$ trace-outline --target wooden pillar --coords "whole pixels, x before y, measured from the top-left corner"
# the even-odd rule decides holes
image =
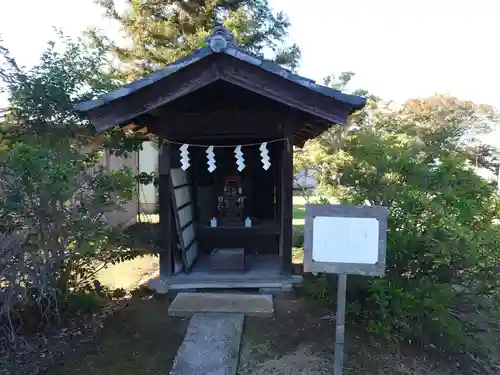
[[[280,251],[282,266],[282,274],[290,274],[292,271],[292,239],[293,207],[293,150],[291,126],[289,122],[285,123],[284,132],[286,140],[284,142],[281,161],[281,192],[280,196],[281,202],[281,226],[280,247]]]
[[[172,237],[174,234],[172,231],[172,222],[170,186],[170,144],[166,143],[160,146],[158,154],[159,192],[159,229],[160,241],[162,248],[159,255],[160,267],[160,276],[165,277],[169,277],[172,275],[173,265],[173,260]],[[164,138],[160,138],[160,142],[162,142]]]
[[[282,156],[283,152],[281,144],[274,144],[273,155],[277,163],[275,178],[276,198],[276,208],[275,206],[276,219],[281,225],[282,201],[281,203],[282,189],[281,177],[282,175]],[[280,146],[279,151],[276,146]]]

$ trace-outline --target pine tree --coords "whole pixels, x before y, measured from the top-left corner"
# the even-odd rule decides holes
[[[293,69],[297,68],[300,51],[297,45],[286,46],[284,43],[290,23],[282,11],[274,15],[266,0],[127,0],[125,9],[118,9],[116,0],[95,0],[103,7],[107,18],[119,24],[122,32],[126,39],[126,43],[118,43],[101,35],[95,30],[91,30],[91,34],[97,42],[106,44],[120,62],[120,71],[122,78],[129,81],[145,75],[161,67],[202,47],[215,24],[222,24],[234,34],[238,43],[254,54],[263,55],[264,50],[272,52],[275,61],[284,66]]]

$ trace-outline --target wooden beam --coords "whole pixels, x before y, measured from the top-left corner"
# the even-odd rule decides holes
[[[300,127],[303,129],[311,131],[315,130],[319,128],[323,128],[328,126],[326,125],[322,125],[310,123],[305,123]]]
[[[147,113],[159,107],[208,85],[219,79],[218,73],[214,64],[208,58],[182,69],[171,75],[166,79],[157,81],[138,90],[132,92],[128,95],[124,97],[100,107],[90,110],[87,115],[92,122],[97,131],[104,131],[114,126],[129,122],[134,118]]]
[[[138,126],[134,123],[130,123],[122,128],[126,131],[131,131],[131,132],[135,130],[137,127]]]
[[[220,110],[207,113],[175,113],[164,110],[157,110],[154,115],[150,114],[141,116],[136,122],[141,126],[145,126],[153,134],[160,135],[174,141],[182,141],[202,139],[207,140],[216,138],[220,140],[237,138],[248,139],[265,139],[281,138],[283,134],[282,118],[287,115],[278,112],[242,110],[224,111]],[[294,128],[293,146],[303,147],[306,141],[311,138],[312,129],[318,129],[319,125],[312,125],[296,121],[299,126]]]
[[[158,154],[159,188],[159,221],[162,250],[159,255],[160,259],[160,276],[169,277],[172,275],[173,267],[173,251],[174,249],[172,245],[173,241],[172,220],[172,208],[170,188],[170,144],[163,143]]]
[[[230,136],[228,137],[255,138],[280,138],[282,133],[281,122],[282,115],[278,111],[274,112],[263,112],[247,110],[218,110],[218,111],[194,113],[177,113],[165,111],[155,116],[150,116],[148,120],[143,121],[144,125],[147,125],[148,129],[154,133],[164,136],[170,139],[190,139]]]
[[[339,124],[345,124],[348,118],[351,108],[345,104],[333,98],[314,91],[297,83],[288,80],[277,75],[271,74],[260,68],[226,56],[226,61],[219,66],[219,75],[221,79],[247,89],[281,103],[329,122]]]
[[[281,224],[280,251],[282,266],[282,274],[290,274],[292,270],[292,258],[293,202],[293,138],[292,131],[294,123],[293,118],[287,118],[284,123],[284,135],[286,139],[282,152],[281,179]]]
[[[308,139],[307,135],[304,135],[299,132],[300,133],[293,133],[293,140],[292,144],[299,147],[303,147],[303,146]]]
[[[295,146],[299,148],[303,148],[307,140],[308,139],[296,139],[293,144]]]

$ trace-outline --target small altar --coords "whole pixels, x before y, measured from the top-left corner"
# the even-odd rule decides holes
[[[243,247],[246,254],[273,254],[278,255],[280,231],[280,224],[274,221],[263,221],[265,222],[252,223],[252,227],[238,226],[224,226],[212,227],[199,223],[197,226],[198,239],[201,249],[211,249],[219,247]]]
[[[242,236],[251,235],[249,236],[258,235],[264,235],[278,236],[280,233],[280,223],[270,220],[256,223],[253,222],[251,227],[228,225],[219,225],[216,227],[212,227],[209,225],[201,223],[197,224],[197,230],[201,233],[205,233],[210,236],[229,236],[233,235]]]

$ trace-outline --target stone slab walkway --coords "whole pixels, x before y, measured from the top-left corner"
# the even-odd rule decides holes
[[[178,351],[170,375],[235,375],[237,370],[242,331],[243,329],[244,315],[240,314],[212,314],[196,313],[192,317],[183,342]]]

